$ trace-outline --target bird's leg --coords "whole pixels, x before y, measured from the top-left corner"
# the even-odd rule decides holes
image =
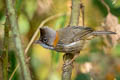
[[[66,64],[63,66],[66,66],[72,64],[75,59],[79,56],[79,54],[75,54],[73,58]]]
[[[69,53],[65,53],[67,54],[64,54],[63,58],[64,64],[63,63],[63,68],[69,65],[73,65],[68,63],[73,59],[73,57],[74,55]]]
[[[73,63],[73,62],[79,55],[80,54],[75,54],[77,55],[74,55],[73,59],[67,64],[69,64]]]

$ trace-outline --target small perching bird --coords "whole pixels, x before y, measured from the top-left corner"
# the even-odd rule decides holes
[[[70,53],[74,54],[75,53],[79,53],[82,48],[86,39],[87,41],[89,37],[94,36],[101,35],[116,34],[115,32],[107,31],[95,31],[92,29],[88,27],[75,26],[67,27],[61,29],[57,31],[54,31],[54,30],[50,28],[45,26],[45,27],[40,28],[40,36],[39,40],[38,40],[34,43],[37,43],[44,47],[45,48],[53,50],[60,52]]]
[[[80,53],[80,52],[83,47],[85,43],[85,41],[89,39],[89,37],[94,36],[102,35],[106,34],[104,35],[112,34],[116,34],[115,32],[109,31],[95,31],[92,29],[88,27],[74,26],[66,27],[61,29],[57,31],[54,30],[50,28],[45,26],[45,27],[40,28],[40,36],[39,40],[35,41],[35,43],[37,43],[41,45],[43,47],[49,49],[54,50],[58,52],[70,53],[71,54],[76,54]]]

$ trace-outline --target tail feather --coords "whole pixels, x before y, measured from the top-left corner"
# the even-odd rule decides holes
[[[94,35],[100,35],[107,34],[105,35],[110,34],[117,34],[115,32],[109,31],[95,31],[91,33]]]

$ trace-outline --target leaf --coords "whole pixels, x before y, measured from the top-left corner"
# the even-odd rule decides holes
[[[110,13],[108,13],[108,14],[105,21],[105,27],[104,25],[105,30],[110,31],[116,32],[118,34],[112,35],[107,36],[109,37],[109,40],[108,40],[110,44],[113,44],[110,46],[114,45],[115,46],[120,38],[120,24],[118,22],[118,18]]]
[[[109,12],[106,18],[106,23],[104,23],[108,26],[116,26],[118,24],[118,20],[116,16],[115,16],[110,13]]]

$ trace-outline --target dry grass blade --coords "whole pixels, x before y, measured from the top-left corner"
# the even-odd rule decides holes
[[[12,79],[15,73],[19,67],[19,64],[17,64],[16,68],[15,68],[10,77],[9,80],[13,80]]]

